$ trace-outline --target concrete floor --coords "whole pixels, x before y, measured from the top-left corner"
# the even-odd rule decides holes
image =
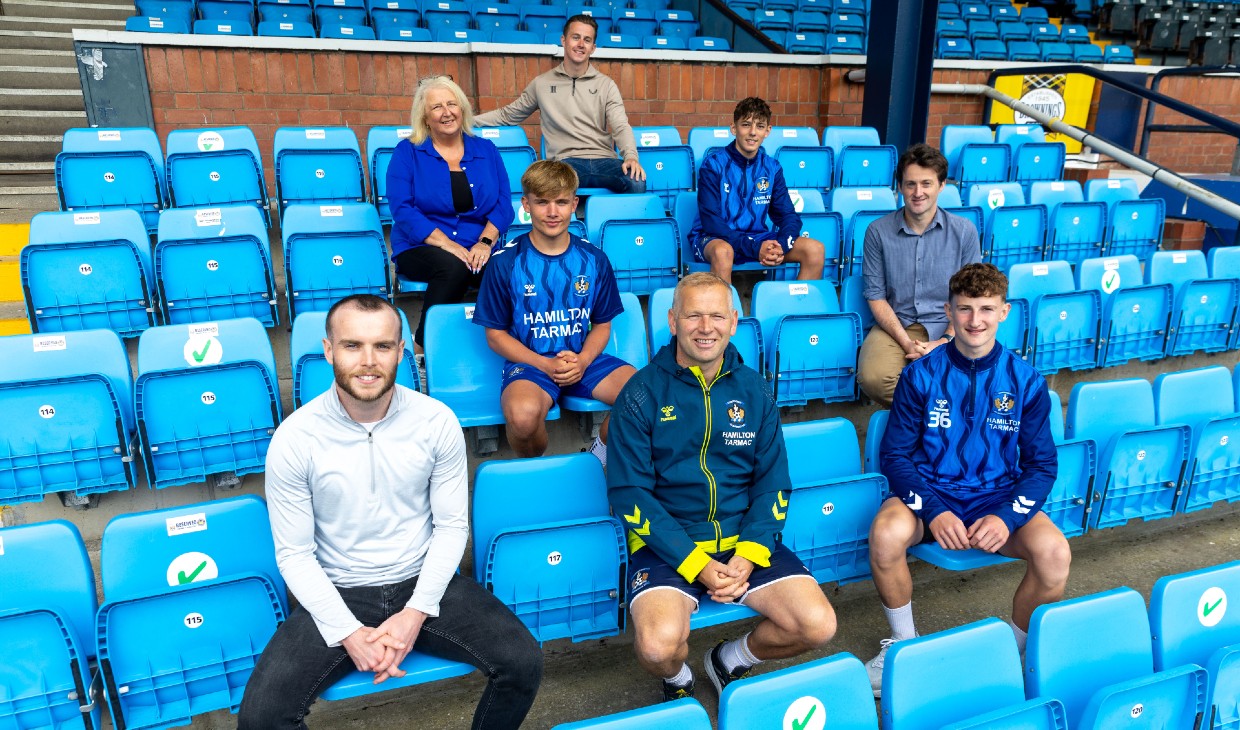
[[[1221,505],[1204,512],[1089,534],[1073,540],[1074,562],[1067,598],[1086,595],[1127,585],[1147,596],[1157,578],[1240,559],[1240,504]],[[523,727],[536,729],[653,704],[661,700],[658,682],[643,674],[633,657],[630,634],[572,645],[564,640],[545,645],[545,674],[540,694]],[[307,721],[312,728],[406,728],[429,729],[468,728],[484,682],[475,676],[334,703],[318,702]],[[918,632],[928,634],[992,616],[1009,617],[1011,595],[1024,569],[1018,563],[967,573],[950,573],[921,562],[913,565]],[[823,588],[838,612],[840,631],[828,649],[796,659],[760,665],[760,673],[840,652],[850,652],[866,661],[877,651],[879,640],[890,634],[870,581],[840,587],[829,583]],[[697,697],[714,719],[717,714],[717,696],[701,671],[701,655],[719,640],[733,637],[751,628],[755,620],[697,630],[691,637],[690,663],[698,675]],[[223,711],[199,717],[192,727],[217,729],[235,727],[235,717]]]

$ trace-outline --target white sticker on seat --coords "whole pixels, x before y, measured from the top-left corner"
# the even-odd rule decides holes
[[[325,139],[325,129],[305,129],[305,135],[306,139],[316,139],[321,140]]]
[[[1048,275],[1049,271],[1049,266],[1046,264],[1035,264],[1032,268],[1032,272],[1033,276],[1043,276]]]
[[[33,351],[38,352],[67,350],[67,345],[66,336],[62,335],[42,335],[33,338]]]
[[[343,207],[339,205],[326,205],[324,206],[320,206],[320,217],[343,217]]]

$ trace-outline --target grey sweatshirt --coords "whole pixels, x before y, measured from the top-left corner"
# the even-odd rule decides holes
[[[561,160],[567,158],[597,159],[616,158],[615,149],[619,148],[621,159],[638,159],[637,147],[618,88],[613,80],[590,65],[583,74],[575,79],[568,74],[562,63],[554,69],[536,77],[515,101],[499,109],[476,116],[473,124],[481,127],[519,124],[535,112],[541,110],[541,129],[546,141],[546,155],[548,159]]]
[[[312,616],[327,645],[337,646],[362,625],[346,606],[336,587],[379,586],[420,576],[408,606],[437,617],[442,594],[461,561],[468,536],[467,460],[463,433],[453,412],[440,402],[397,384],[387,415],[368,429],[346,414],[334,386],[290,415],[275,431],[266,459],[266,491],[278,567],[291,592]]]

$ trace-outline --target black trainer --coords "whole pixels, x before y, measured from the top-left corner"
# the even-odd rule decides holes
[[[674,684],[664,679],[662,681],[663,701],[667,702],[694,696],[694,683],[691,679],[689,684],[684,686]]]
[[[731,672],[727,672],[718,655],[725,642],[720,641],[714,648],[707,651],[704,658],[704,670],[721,697],[724,688],[732,682],[746,677],[753,667],[739,666]]]

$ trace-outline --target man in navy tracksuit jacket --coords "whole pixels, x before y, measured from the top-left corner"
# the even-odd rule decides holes
[[[766,101],[750,96],[737,104],[731,129],[736,138],[733,143],[713,149],[703,158],[698,174],[698,196],[699,218],[689,234],[695,260],[712,265],[710,271],[729,283],[733,265],[756,262],[771,268],[787,262],[799,265],[798,280],[818,280],[822,278],[824,247],[820,241],[802,235],[802,222],[788,191],[780,164],[761,147],[770,132],[771,111]],[[768,227],[768,215],[775,228]]]
[[[968,264],[951,278],[946,309],[954,339],[908,365],[901,374],[881,448],[881,472],[887,477],[891,493],[871,526],[871,569],[893,633],[867,667],[877,697],[887,648],[893,642],[916,636],[911,609],[912,583],[905,556],[910,546],[931,540],[948,550],[979,549],[1025,560],[1028,570],[1013,599],[1012,626],[1022,654],[1030,616],[1037,605],[1062,599],[1070,563],[1070,548],[1060,531],[1041,510],[1057,476],[1057,457],[1049,423],[1051,403],[1045,379],[1027,363],[995,342],[997,326],[1008,314],[1006,277],[990,264]]]
[[[766,618],[750,633],[707,652],[705,670],[718,691],[762,660],[791,657],[828,642],[835,632],[835,616],[828,601],[804,565],[779,539],[790,496],[790,478],[777,407],[761,375],[744,364],[729,341],[738,321],[727,282],[703,271],[686,277],[677,286],[668,322],[675,338],[628,381],[612,409],[608,478],[610,506],[628,529],[630,609],[636,634],[635,648],[642,668],[663,679],[664,699],[693,695],[693,675],[687,664],[689,621],[704,596],[721,603],[741,602]]]

